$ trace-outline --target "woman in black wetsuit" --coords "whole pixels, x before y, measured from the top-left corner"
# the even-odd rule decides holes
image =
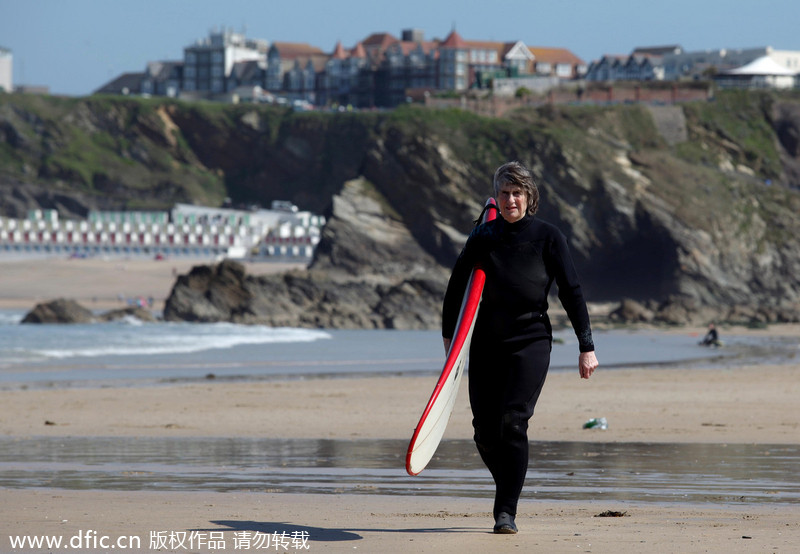
[[[578,339],[580,353],[578,365],[581,378],[589,379],[598,364],[595,354],[588,312],[564,235],[554,226],[534,217],[538,207],[539,194],[530,171],[518,162],[510,162],[497,169],[492,182],[501,217],[476,227],[470,236],[453,269],[444,299],[442,332],[446,352],[453,336],[462,298],[472,268],[479,263],[486,273],[486,281],[469,353],[469,395],[473,416],[474,438],[480,454],[497,484],[493,513],[496,533],[516,533],[515,514],[528,466],[528,447],[527,428],[548,371],[552,341],[552,330],[547,314],[549,292],[553,281],[557,284],[559,298],[567,313]]]

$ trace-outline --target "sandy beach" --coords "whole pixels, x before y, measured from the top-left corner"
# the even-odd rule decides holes
[[[172,288],[178,275],[188,273],[195,265],[207,265],[214,262],[191,259],[121,259],[88,258],[84,259],[50,258],[46,259],[16,259],[0,260],[0,309],[13,309],[30,310],[38,303],[63,297],[75,300],[89,309],[102,310],[123,307],[129,300],[139,298],[152,299],[154,309],[161,309]],[[303,267],[303,264],[276,262],[245,263],[247,274],[262,274]]]
[[[224,543],[227,550],[256,550],[245,539],[280,532],[295,538],[269,551],[368,552],[796,552],[800,541],[800,505],[721,502],[698,504],[522,500],[518,517],[519,535],[491,535],[491,499],[365,494],[291,494],[267,492],[181,492],[51,489],[0,489],[0,552],[120,551],[125,541],[105,547],[81,534],[79,548],[12,548],[10,536],[61,536],[65,543],[88,530],[111,541],[139,537],[138,552],[212,552]],[[18,390],[0,391],[0,435],[9,439],[50,437],[245,437],[354,440],[409,439],[436,380],[431,377],[387,376],[243,383],[215,381],[164,386]],[[662,368],[601,369],[590,381],[579,380],[577,372],[552,372],[531,423],[531,441],[800,445],[800,414],[795,406],[800,395],[800,362],[787,364],[710,369]],[[118,293],[166,298],[174,278],[171,271],[184,272],[193,264],[83,260],[0,263],[0,308],[25,309],[42,300],[62,296],[114,305]],[[467,395],[462,391],[444,439],[470,439],[472,435]],[[159,532],[194,533],[198,543],[170,549],[158,543]],[[782,334],[800,339],[799,326],[772,326],[767,330],[737,332]],[[606,431],[582,430],[583,421],[603,415],[610,423]],[[624,512],[624,517],[594,517],[608,510]]]
[[[5,489],[0,514],[0,551],[9,551],[8,535],[54,535],[70,537],[87,528],[111,537],[138,536],[147,552],[151,531],[218,531],[232,550],[237,532],[307,532],[309,551],[438,552],[793,552],[800,543],[800,505],[680,504],[605,502],[588,499],[584,502],[521,501],[518,522],[522,532],[512,537],[491,535],[490,500],[417,496],[280,494],[265,492],[242,493]],[[434,383],[430,377],[379,377],[239,384],[221,383],[159,387],[12,391],[0,392],[0,434],[21,438],[52,436],[262,437],[359,439],[408,438]],[[718,370],[617,370],[598,373],[591,381],[581,381],[576,374],[554,373],[550,376],[532,424],[531,440],[797,444],[800,438],[796,401],[800,392],[796,366]],[[445,439],[470,438],[469,408],[462,392]],[[580,423],[597,414],[609,419],[608,431],[583,430]],[[626,512],[625,518],[595,518],[607,510]]]

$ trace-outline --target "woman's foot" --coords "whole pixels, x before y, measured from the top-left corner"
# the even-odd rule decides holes
[[[518,530],[515,524],[515,516],[511,515],[506,512],[501,512],[497,515],[493,533],[500,534],[516,534]]]

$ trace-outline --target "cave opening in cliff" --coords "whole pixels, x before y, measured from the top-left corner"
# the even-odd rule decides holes
[[[588,264],[582,273],[588,298],[593,301],[618,301],[625,297],[642,302],[651,300],[660,301],[678,292],[678,249],[674,239],[666,228],[654,222],[647,213],[641,212],[636,215],[634,226],[621,235],[619,242],[611,241],[601,246],[592,254]]]

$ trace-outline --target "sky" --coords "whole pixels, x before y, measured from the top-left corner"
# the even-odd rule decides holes
[[[588,63],[606,54],[628,54],[636,47],[678,44],[686,51],[725,48],[732,49],[771,46],[779,50],[800,50],[800,33],[796,30],[800,7],[798,0],[665,0],[658,1],[610,0],[345,0],[0,0],[0,46],[12,50],[14,85],[46,85],[54,95],[86,96],[122,73],[143,71],[149,61],[183,59],[183,48],[207,36],[211,30],[226,27],[266,41],[306,42],[330,53],[339,40],[347,49],[374,32],[387,32],[399,38],[402,29],[422,29],[426,39],[444,38],[454,27],[465,40],[522,41],[529,46],[567,48]]]

